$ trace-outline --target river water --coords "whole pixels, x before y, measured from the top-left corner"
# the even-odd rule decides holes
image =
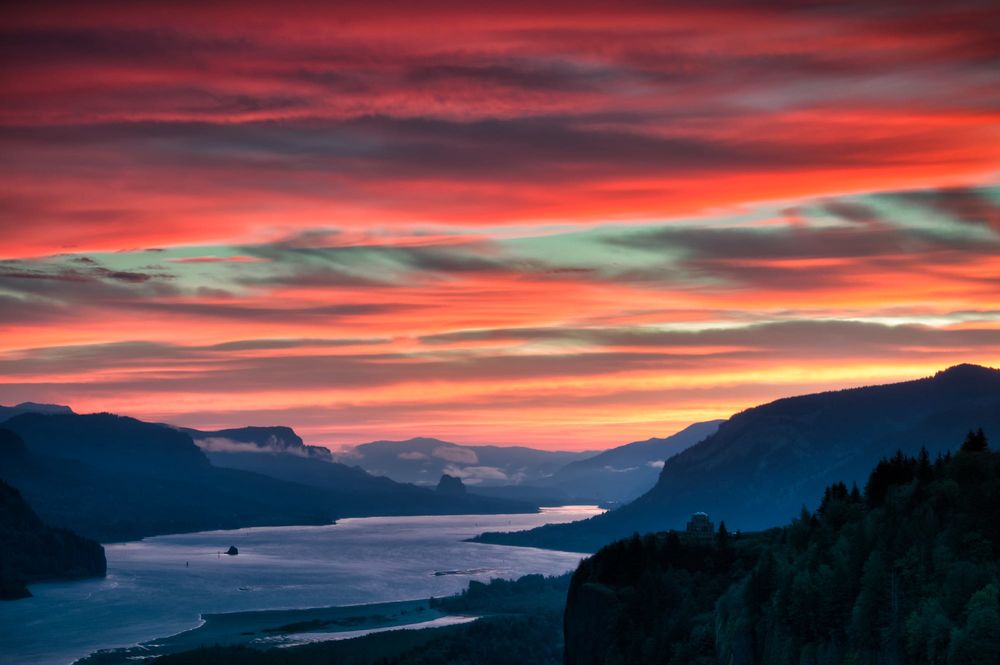
[[[513,578],[532,573],[559,574],[574,569],[583,554],[470,543],[463,540],[484,531],[517,530],[587,518],[602,511],[592,506],[566,506],[526,515],[384,517],[346,519],[329,526],[267,527],[165,536],[107,546],[108,572],[106,579],[32,585],[33,598],[0,603],[0,663],[69,663],[98,649],[126,646],[191,629],[199,624],[201,614],[269,609],[289,609],[395,601],[447,595],[464,589],[470,579]],[[240,549],[237,557],[224,554],[231,544]]]

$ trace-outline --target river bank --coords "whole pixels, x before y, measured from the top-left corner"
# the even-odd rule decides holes
[[[77,661],[78,665],[113,665],[211,646],[243,646],[261,649],[278,648],[331,640],[348,639],[388,630],[432,628],[469,622],[478,617],[448,614],[432,607],[429,599],[330,607],[209,614],[202,617],[202,624],[196,628],[170,636],[147,641],[131,647],[103,650]]]

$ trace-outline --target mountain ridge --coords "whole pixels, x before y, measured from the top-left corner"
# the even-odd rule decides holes
[[[46,522],[104,542],[129,540],[150,535],[253,526],[329,523],[341,517],[404,514],[431,514],[531,512],[536,505],[481,497],[443,497],[431,491],[371,476],[360,469],[292,454],[244,453],[229,455],[202,451],[187,433],[170,426],[112,414],[49,414],[25,413],[8,420],[3,426],[18,435],[21,445],[0,442],[0,475],[19,490]],[[218,458],[226,455],[224,466]]]
[[[542,450],[523,446],[465,445],[430,437],[418,436],[403,440],[378,440],[349,447],[334,455],[335,461],[359,465],[370,473],[387,476],[395,480],[433,486],[442,474],[460,477],[466,485],[484,487],[508,485],[532,484],[556,471],[565,464],[595,454],[576,452]]]
[[[1000,370],[967,364],[952,367],[922,379],[787,397],[741,411],[722,424],[716,433],[667,461],[654,488],[621,508],[584,521],[506,534],[482,534],[479,541],[593,552],[607,542],[634,533],[680,528],[692,512],[706,511],[737,529],[750,530],[773,527],[793,516],[835,478],[858,482],[879,457],[899,448],[912,455],[924,445],[932,454],[943,451],[940,442],[958,440],[971,427],[1000,432]]]
[[[68,414],[74,414],[73,410],[67,406],[55,404],[38,403],[27,401],[11,406],[6,406],[0,405],[0,422],[3,422],[15,416],[25,413]]]
[[[605,503],[615,503],[626,502],[636,498],[653,486],[666,459],[687,449],[714,433],[724,421],[720,419],[694,423],[666,437],[655,437],[614,447],[587,458],[571,462],[541,482],[541,486],[558,488],[570,495],[583,496],[587,493]]]
[[[218,452],[251,452],[252,448],[279,453],[287,453],[333,461],[332,453],[325,447],[307,445],[291,426],[248,426],[208,431],[185,427],[177,428],[191,436],[197,445],[205,451]]]

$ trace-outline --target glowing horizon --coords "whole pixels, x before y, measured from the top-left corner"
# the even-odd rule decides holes
[[[279,424],[293,426],[310,444],[331,446],[415,436],[571,450],[605,448],[670,432],[786,395],[924,377],[962,361],[1000,367],[1000,107],[996,75],[999,58],[988,2],[905,3],[821,9],[808,3],[756,4],[732,0],[707,8],[690,3],[504,3],[502,10],[439,2],[401,8],[392,3],[204,3],[200,5],[115,3],[3,8],[0,126],[4,188],[0,204],[0,404],[37,400],[202,428]]]

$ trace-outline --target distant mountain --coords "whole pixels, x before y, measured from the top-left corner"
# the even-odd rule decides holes
[[[109,414],[76,415],[24,413],[3,423],[24,445],[20,452],[8,441],[0,440],[0,476],[18,489],[46,522],[106,542],[139,538],[150,535],[251,526],[297,524],[325,524],[339,517],[423,513],[526,512],[535,507],[521,503],[476,498],[460,499],[437,496],[432,490],[393,483],[345,466],[294,454],[254,453],[208,453],[215,458],[225,457],[225,466],[213,464],[187,433],[172,427]]]
[[[192,437],[196,444],[207,452],[261,452],[285,453],[329,461],[333,461],[333,456],[327,448],[316,446],[307,446],[292,428],[284,426],[251,427],[235,428],[211,431],[205,431],[188,428],[179,428]]]
[[[105,576],[106,562],[103,548],[97,543],[66,530],[47,527],[13,487],[0,479],[0,600],[29,597],[28,583],[47,580]],[[4,447],[8,455],[27,454],[16,449],[20,444],[11,433],[0,429],[0,438],[9,439]]]
[[[572,494],[558,488],[542,487],[534,485],[519,485],[489,486],[475,485],[467,488],[468,493],[474,495],[509,500],[529,502],[534,505],[543,506],[559,506],[577,504],[591,504],[600,503],[602,499],[583,493],[582,495]]]
[[[565,495],[607,502],[628,502],[643,494],[655,485],[665,460],[700,442],[717,431],[723,420],[714,420],[693,424],[670,436],[663,438],[652,438],[613,448],[591,457],[569,463],[551,476],[540,481],[541,487],[558,489]]]
[[[546,451],[523,447],[481,446],[465,446],[431,438],[415,438],[403,441],[380,441],[359,445],[337,456],[340,461],[357,464],[368,471],[401,481],[432,485],[441,474],[461,478],[472,494],[551,505],[574,503],[622,503],[638,497],[655,484],[665,459],[700,441],[714,432],[722,420],[693,424],[672,436],[631,443],[599,453]]]
[[[240,471],[213,467],[188,436],[169,427],[108,414],[60,415],[22,414],[3,423],[24,445],[26,455],[5,455],[1,450],[10,446],[10,438],[0,440],[0,476],[16,487],[44,521],[105,543],[161,534],[249,526],[328,523],[341,515],[332,500],[319,490]]]
[[[524,512],[535,509],[536,503],[518,496],[487,498],[478,496],[442,497],[426,488],[398,482],[387,477],[371,475],[360,467],[336,462],[327,448],[305,445],[302,439],[292,428],[284,426],[248,427],[210,431],[203,431],[186,428],[180,430],[190,435],[215,466],[244,470],[333,492],[339,496],[339,503],[349,514],[370,515],[377,514],[390,515]]]
[[[550,475],[539,478],[532,483],[500,485],[474,485],[469,489],[473,493],[492,497],[523,500],[546,506],[557,505],[597,503],[607,507],[614,507],[638,497],[655,485],[665,459],[706,438],[718,428],[721,420],[694,424],[671,436],[630,443],[570,462]]]
[[[461,479],[445,474],[441,476],[435,491],[441,494],[458,495],[463,495],[467,492],[466,488]]]
[[[18,415],[25,413],[66,414],[72,414],[73,412],[71,408],[67,406],[50,404],[43,404],[31,402],[25,402],[12,406],[4,406],[0,405],[0,423]]]
[[[630,534],[682,527],[691,513],[704,510],[734,529],[752,530],[776,526],[798,513],[803,504],[810,507],[826,486],[838,480],[863,482],[869,469],[881,458],[899,449],[912,455],[925,445],[932,455],[942,451],[942,442],[960,440],[969,429],[980,427],[1000,437],[1000,370],[962,364],[921,380],[786,398],[741,412],[721,425],[717,433],[668,460],[655,487],[633,503],[588,520],[507,534],[483,534],[481,541],[593,552],[607,542]]]
[[[595,453],[548,451],[516,446],[465,446],[437,439],[420,437],[401,441],[378,441],[355,446],[335,456],[338,462],[358,465],[370,473],[386,476],[397,481],[433,486],[443,473],[457,477],[470,487],[487,487],[520,484],[532,485],[554,473],[568,463],[588,457]]]
[[[187,435],[168,426],[140,421],[132,418],[106,413],[81,415],[59,413],[55,414],[25,413],[8,420],[3,426],[18,433],[25,442],[29,451],[35,454],[64,459],[75,460],[107,470],[133,470],[163,475],[177,469],[204,468],[210,466],[208,459]]]
[[[522,497],[490,497],[466,494],[462,496],[442,496],[430,488],[395,482],[387,477],[371,475],[359,467],[326,461],[319,457],[303,456],[297,452],[273,452],[263,449],[258,452],[205,452],[214,466],[241,470],[320,489],[332,494],[344,516],[443,514],[486,514],[528,512],[535,510],[538,504]]]

